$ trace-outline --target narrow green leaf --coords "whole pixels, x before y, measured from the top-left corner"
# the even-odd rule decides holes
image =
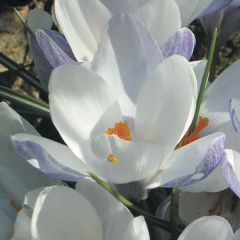
[[[4,54],[0,53],[0,63],[12,72],[19,76],[27,82],[33,86],[40,91],[45,92],[47,92],[46,91],[41,84],[39,79],[35,77],[35,76],[25,69],[20,66],[15,62],[6,56]]]
[[[42,101],[29,96],[18,93],[8,88],[1,86],[0,87],[0,97],[1,97],[6,100],[16,103],[34,111],[38,112],[41,115],[48,117],[50,117],[50,112],[48,104]]]
[[[212,64],[215,50],[216,42],[218,35],[218,29],[216,28],[214,32],[209,53],[208,60],[204,73],[202,81],[200,87],[199,93],[197,99],[195,114],[191,125],[189,129],[189,134],[191,134],[193,132],[197,125],[198,121],[201,104],[203,100],[204,95],[206,88]]]

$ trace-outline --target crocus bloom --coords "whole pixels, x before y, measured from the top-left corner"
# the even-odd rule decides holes
[[[236,174],[238,170],[240,156],[238,152],[240,151],[240,141],[238,132],[236,132],[236,126],[234,127],[231,120],[236,114],[234,114],[237,110],[236,101],[229,101],[233,98],[239,99],[240,86],[239,82],[240,66],[240,61],[238,61],[229,67],[207,88],[204,101],[201,108],[200,115],[209,119],[209,124],[201,133],[202,137],[220,130],[222,132],[226,135],[225,147],[229,150],[225,150],[226,157],[214,172],[205,179],[197,184],[195,184],[183,189],[187,191],[200,192],[204,191],[209,192],[216,192],[221,191],[230,186],[236,194],[240,195],[238,188],[233,186],[234,174],[230,174],[230,169]]]
[[[143,188],[152,188],[161,185],[168,187],[186,185],[197,181],[207,176],[218,164],[224,154],[224,136],[220,133],[215,133],[178,149],[174,150],[189,128],[193,117],[196,101],[196,79],[191,66],[185,58],[175,55],[164,60],[156,42],[151,37],[139,20],[130,15],[119,15],[110,21],[92,65],[64,65],[54,70],[50,80],[49,93],[51,117],[55,125],[68,147],[43,138],[24,134],[14,136],[13,141],[16,151],[33,165],[46,173],[68,180],[76,181],[80,175],[92,171],[109,182],[116,184],[124,184],[138,181]]]
[[[39,70],[46,68],[51,70],[62,64],[74,63],[86,61],[92,61],[93,57],[97,50],[98,46],[101,41],[102,35],[110,18],[121,13],[129,13],[133,14],[140,19],[144,23],[145,27],[155,39],[162,51],[163,57],[167,57],[174,54],[182,55],[188,59],[191,57],[195,43],[195,38],[192,32],[186,28],[181,28],[181,22],[179,10],[177,4],[172,0],[149,1],[141,2],[135,0],[129,1],[106,1],[92,0],[88,1],[76,0],[70,1],[63,0],[59,1],[55,1],[55,14],[59,24],[59,28],[63,31],[64,35],[58,32],[44,29],[36,31],[36,35],[37,43],[32,44],[32,50],[35,62]],[[39,16],[34,17],[34,13],[30,12],[32,22],[38,22]],[[49,77],[49,71],[47,71],[44,77],[46,86],[47,86]],[[38,28],[43,28],[39,23]]]
[[[144,218],[140,216],[135,218],[125,206],[118,201],[109,193],[95,183],[88,180],[82,180],[77,186],[78,192],[67,187],[54,186],[39,190],[37,189],[27,194],[25,200],[23,209],[19,212],[15,227],[15,232],[11,240],[24,239],[29,240],[33,239],[40,240],[66,240],[64,239],[74,240],[78,239],[85,240],[106,240],[111,239],[118,240],[149,240],[149,233]]]
[[[188,192],[181,192],[180,205],[180,210],[182,218],[185,222],[189,222],[203,215],[210,214],[220,215],[226,218],[231,224],[234,229],[239,228],[240,215],[238,204],[239,206],[240,188],[240,174],[239,176],[240,162],[240,140],[239,136],[240,128],[240,116],[239,111],[240,105],[239,100],[234,98],[239,98],[240,85],[239,82],[239,73],[240,61],[237,61],[220,75],[211,85],[207,90],[206,95],[201,114],[208,117],[211,123],[203,130],[202,134],[210,134],[210,133],[218,130],[224,132],[226,136],[225,146],[232,149],[225,150],[226,156],[216,169],[206,178],[198,183],[185,187],[182,189]],[[230,187],[233,192],[229,190],[224,190]],[[210,194],[205,192],[213,192]]]

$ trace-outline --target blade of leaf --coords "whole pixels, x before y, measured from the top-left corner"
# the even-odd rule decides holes
[[[1,86],[0,87],[0,97],[1,97],[6,100],[16,103],[34,111],[38,112],[42,115],[47,116],[45,117],[50,117],[50,112],[48,104],[40,100],[38,100],[32,97],[18,93],[8,88]]]

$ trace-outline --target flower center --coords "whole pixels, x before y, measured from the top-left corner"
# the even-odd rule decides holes
[[[209,120],[207,117],[204,117],[204,118],[200,116],[198,122],[197,126],[196,127],[193,132],[189,135],[185,135],[178,145],[178,147],[181,147],[186,145],[200,138],[199,137],[199,136],[202,130],[208,126]]]
[[[127,141],[131,141],[131,133],[129,128],[128,123],[125,119],[124,121],[122,121],[115,123],[115,125],[111,128],[107,128],[105,131],[106,134],[109,135],[117,135],[118,137]]]
[[[115,123],[112,128],[108,128],[105,130],[105,134],[110,135],[115,135],[122,139],[126,140],[127,141],[131,141],[131,133],[129,128],[128,123],[126,120]],[[117,163],[118,161],[118,157],[115,155],[111,153],[107,156],[107,160],[111,163]]]

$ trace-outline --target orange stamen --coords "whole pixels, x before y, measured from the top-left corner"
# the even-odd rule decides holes
[[[119,138],[129,141],[131,141],[131,134],[130,130],[128,126],[128,122],[125,120],[123,121],[122,121],[115,123],[114,127],[113,128],[109,128],[105,130],[105,133],[109,135],[113,135],[113,134],[118,136]]]
[[[178,146],[180,146],[178,147],[184,146],[200,138],[199,137],[199,136],[202,130],[208,126],[209,120],[207,117],[204,117],[204,118],[200,116],[199,119],[198,123],[196,127],[193,132],[189,135],[184,136],[182,140],[181,141]]]

